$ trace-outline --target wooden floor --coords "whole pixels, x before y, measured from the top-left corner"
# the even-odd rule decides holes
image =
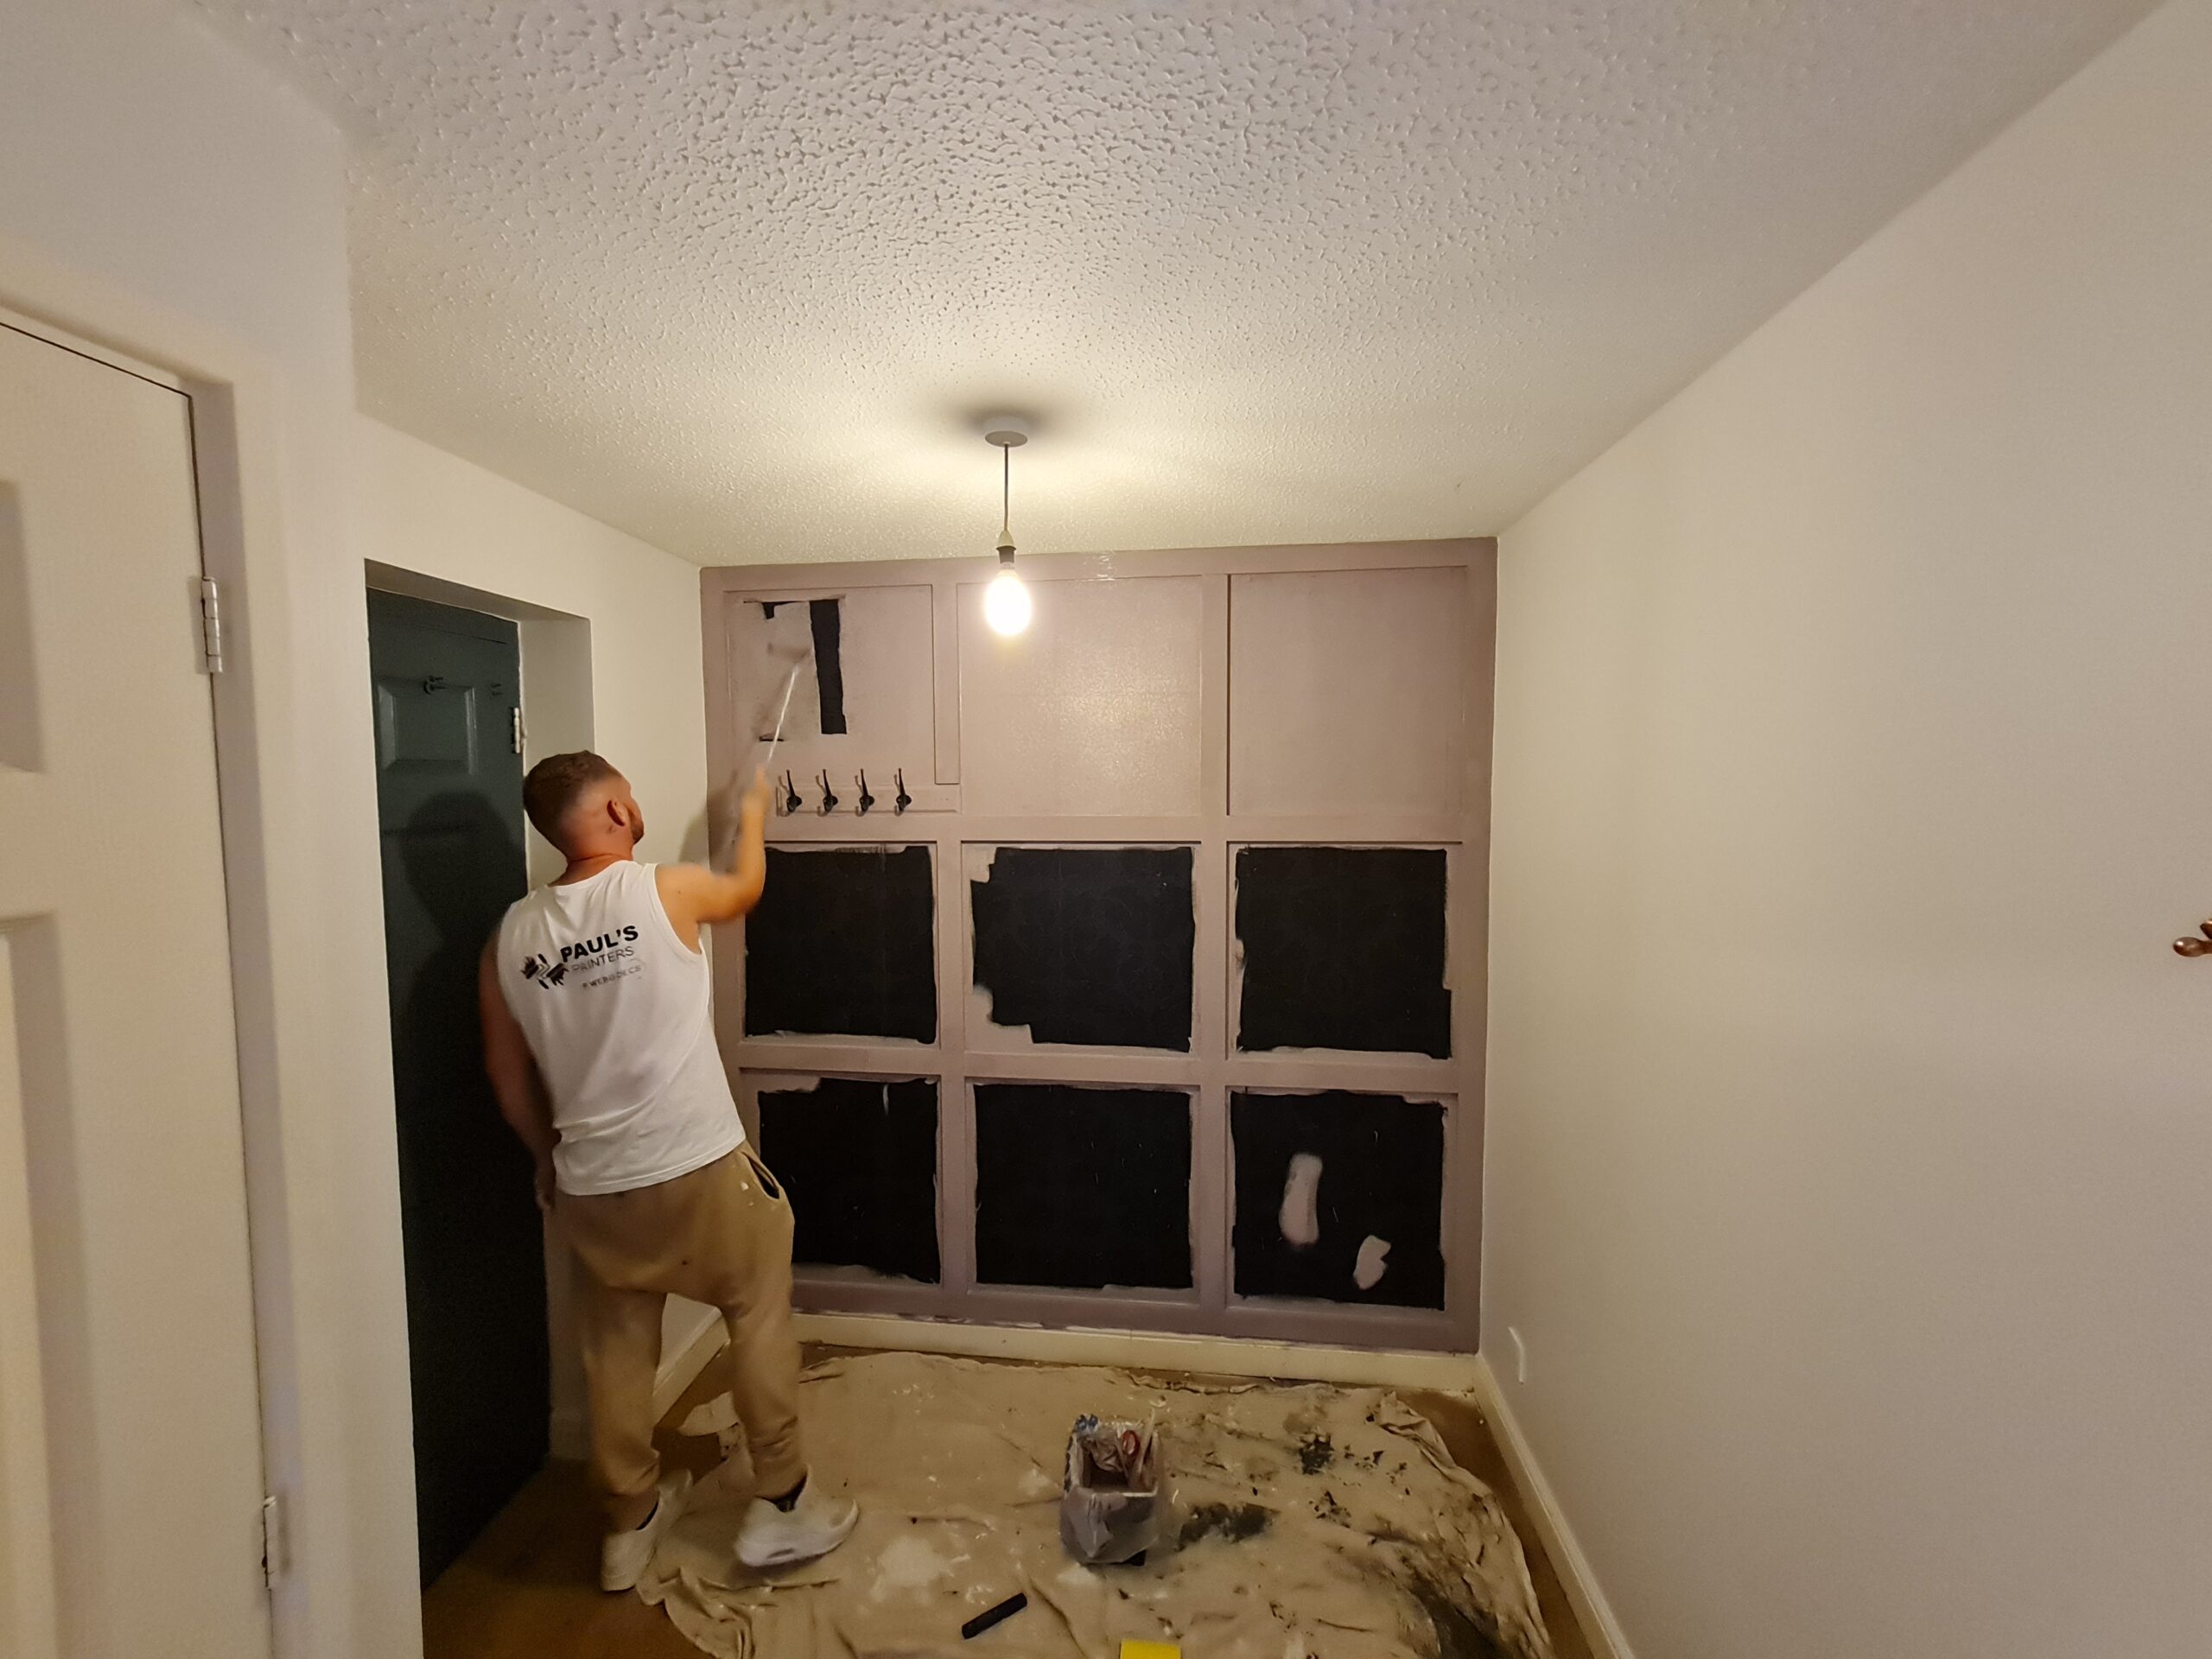
[[[598,1534],[596,1514],[581,1465],[555,1463],[527,1485],[463,1557],[425,1592],[423,1607],[425,1659],[697,1659],[696,1652],[661,1612],[632,1595],[607,1595],[596,1588]],[[1409,1391],[1403,1397],[1431,1420],[1459,1464],[1492,1487],[1522,1541],[1557,1659],[1592,1659],[1587,1644],[1510,1480],[1489,1425],[1473,1402],[1456,1396]],[[658,1440],[668,1465],[705,1473],[716,1459],[715,1442],[676,1436],[664,1424]],[[667,1422],[679,1421],[696,1402],[688,1395],[671,1410]],[[830,1351],[809,1351],[809,1360],[830,1357]]]

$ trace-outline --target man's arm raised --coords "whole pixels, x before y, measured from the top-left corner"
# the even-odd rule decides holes
[[[700,865],[664,865],[656,872],[659,895],[671,921],[685,943],[696,950],[700,925],[729,922],[747,914],[758,903],[765,883],[765,823],[771,804],[770,786],[764,772],[756,769],[738,807],[735,851],[727,874]]]

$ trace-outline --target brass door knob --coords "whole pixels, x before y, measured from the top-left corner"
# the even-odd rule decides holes
[[[2185,936],[2173,941],[2172,948],[2176,953],[2183,957],[2193,958],[2212,954],[2212,919],[2208,919],[2200,925],[2200,937]]]

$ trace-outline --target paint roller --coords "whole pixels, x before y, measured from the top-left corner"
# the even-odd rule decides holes
[[[798,674],[808,653],[803,650],[798,659],[794,661],[785,678],[785,684],[766,760],[760,768],[765,772],[772,772],[774,753],[779,743]]]
[[[813,654],[811,643],[779,647],[772,644],[767,655],[771,664],[788,657],[789,667],[785,677],[766,756],[759,769],[772,778],[774,755],[781,736],[798,673]],[[760,720],[752,722],[756,739]],[[766,711],[765,702],[760,712],[764,716]]]
[[[768,654],[771,663],[789,659],[766,757],[759,767],[764,774],[770,772],[785,721],[798,673],[813,652],[810,644],[779,648],[772,644]],[[742,798],[748,779],[747,771],[741,767],[732,777],[727,798],[731,803],[725,842],[720,843],[721,854],[711,860],[718,868],[727,864],[729,849],[734,845],[737,817],[734,804]],[[768,710],[765,700],[749,726],[757,744],[759,729]]]

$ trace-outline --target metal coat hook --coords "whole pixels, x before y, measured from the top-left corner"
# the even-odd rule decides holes
[[[2200,924],[2201,938],[2187,936],[2176,939],[2172,944],[2173,951],[2184,957],[2193,958],[2212,955],[2212,918]]]
[[[839,803],[839,798],[832,791],[826,768],[820,772],[820,780],[823,791],[822,802],[819,810],[821,814],[826,816],[835,811]]]
[[[911,805],[912,798],[908,794],[903,781],[903,768],[895,770],[894,778],[897,791],[894,797],[894,815],[901,815]]]
[[[791,772],[787,769],[784,778],[784,811],[786,816],[795,813],[802,804],[801,798],[796,790]]]
[[[875,803],[876,798],[869,792],[864,769],[858,772],[859,794],[857,799],[857,814],[864,817]]]

